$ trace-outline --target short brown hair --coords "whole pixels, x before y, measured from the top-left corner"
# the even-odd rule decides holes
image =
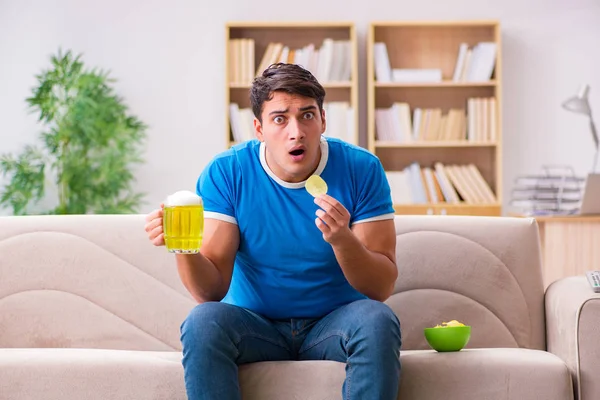
[[[279,91],[283,91],[290,94],[294,94],[315,99],[321,113],[326,92],[310,71],[296,64],[280,63],[276,63],[271,65],[263,71],[262,75],[255,78],[250,91],[250,97],[252,109],[256,118],[262,123],[261,115],[264,102],[272,99],[274,92]]]

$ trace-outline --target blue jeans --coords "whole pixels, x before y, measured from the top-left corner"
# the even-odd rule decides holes
[[[339,308],[319,319],[294,319],[282,321],[269,320],[246,309],[219,302],[211,302],[200,304],[193,309],[181,327],[181,340],[183,347],[183,363],[186,389],[189,400],[240,400],[241,396],[238,381],[238,365],[263,361],[296,360],[331,360],[346,363],[346,377],[343,387],[343,400],[373,399],[382,400],[396,400],[400,374],[400,363],[399,352],[401,344],[400,325],[396,316],[386,304],[372,300],[359,300]]]

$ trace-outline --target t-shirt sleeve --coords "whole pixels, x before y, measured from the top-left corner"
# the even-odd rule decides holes
[[[394,211],[390,187],[382,165],[379,159],[374,156],[370,156],[362,166],[357,171],[357,180],[356,184],[357,190],[357,200],[355,209],[351,219],[351,224],[382,220],[393,219],[395,211]]]
[[[216,219],[236,224],[237,222],[235,211],[235,198],[234,185],[236,172],[232,157],[221,157],[211,161],[202,172],[197,182],[196,192],[202,199],[204,207],[204,218]]]

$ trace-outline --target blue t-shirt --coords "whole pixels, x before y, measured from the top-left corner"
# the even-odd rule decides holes
[[[366,297],[348,283],[336,259],[331,245],[325,241],[315,222],[317,206],[313,198],[304,188],[305,182],[293,183],[282,181],[271,171],[266,162],[264,145],[255,139],[235,146],[214,158],[200,175],[197,185],[197,193],[202,197],[205,209],[204,216],[237,224],[240,232],[240,245],[236,256],[230,289],[222,301],[248,309],[272,319],[303,318],[320,317],[343,305]],[[315,173],[321,176],[328,184],[328,194],[344,205],[351,215],[350,224],[394,218],[394,213],[389,186],[382,166],[378,158],[366,150],[336,139],[321,137],[321,160]]]

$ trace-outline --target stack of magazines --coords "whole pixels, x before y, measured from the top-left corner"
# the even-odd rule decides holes
[[[515,184],[511,194],[511,205],[519,209],[522,214],[529,215],[566,215],[578,213],[580,207],[585,181],[585,177],[577,176],[572,168],[568,166],[542,166],[543,172],[538,175],[530,175],[520,176],[515,179]]]

